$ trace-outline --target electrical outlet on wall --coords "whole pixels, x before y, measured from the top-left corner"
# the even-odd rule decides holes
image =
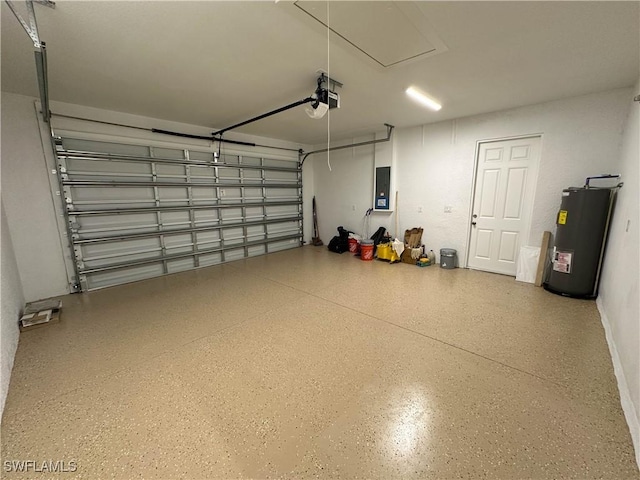
[[[224,189],[220,189],[220,197],[222,197],[226,196],[226,190]]]
[[[452,206],[450,205],[445,205],[444,208],[444,213],[452,213]]]
[[[418,206],[417,210],[419,214],[420,213],[423,213],[423,208],[422,206]]]
[[[352,211],[356,211],[356,205],[352,204],[354,205],[351,205],[351,207]]]

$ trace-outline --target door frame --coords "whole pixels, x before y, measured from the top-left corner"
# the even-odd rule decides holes
[[[505,141],[534,138],[540,138],[540,147],[539,158],[532,195],[532,202],[530,208],[529,222],[526,228],[526,238],[528,239],[531,229],[533,209],[533,204],[535,200],[542,156],[544,139],[543,132],[538,133],[533,133],[509,136],[488,138],[476,140],[474,159],[474,164],[472,176],[472,187],[470,191],[467,228],[465,249],[464,268],[469,268],[468,264],[470,253],[472,228],[471,223],[473,219],[473,210],[477,184],[480,148],[482,144]]]

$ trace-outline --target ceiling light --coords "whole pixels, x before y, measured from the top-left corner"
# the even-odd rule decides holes
[[[440,104],[428,97],[414,87],[410,87],[405,90],[406,94],[418,102],[431,109],[437,111],[439,111],[442,107]]]

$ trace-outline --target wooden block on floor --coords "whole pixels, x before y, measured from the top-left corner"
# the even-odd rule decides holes
[[[547,255],[551,240],[551,232],[545,231],[543,233],[538,264],[536,273],[535,286],[541,286],[543,280],[544,270],[546,263],[547,259]]]

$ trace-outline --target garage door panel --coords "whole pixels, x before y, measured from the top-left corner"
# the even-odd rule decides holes
[[[242,228],[223,228],[221,230],[224,242],[228,246],[242,244],[244,243],[244,233]]]
[[[196,224],[204,226],[218,224],[219,220],[218,210],[195,210],[194,213],[194,220]]]
[[[181,160],[185,159],[185,154],[183,149],[164,148],[155,146],[152,150],[152,155],[147,147],[146,156],[152,156],[158,158],[164,158],[168,159]]]
[[[203,152],[195,150],[190,150],[189,155],[189,156],[192,161],[205,162],[211,162],[215,161],[214,152]]]
[[[199,232],[195,235],[197,235],[197,241],[198,245],[210,243],[220,243],[220,232],[217,230],[212,230],[210,231]]]
[[[174,201],[181,200],[188,202],[188,192],[187,187],[181,186],[177,186],[175,187],[156,187],[158,191],[157,195],[163,198],[164,202],[170,202]],[[150,188],[151,196],[153,199],[154,195],[154,189]]]
[[[225,253],[225,261],[234,261],[239,260],[246,257],[246,253],[244,248],[236,248],[230,247]]]
[[[127,144],[107,142],[93,140],[89,140],[81,138],[63,137],[61,139],[63,149],[67,151],[74,150],[111,154],[117,154],[134,156],[147,157],[149,156],[149,146]]]
[[[215,177],[215,172],[214,167],[210,166],[200,166],[194,165],[190,167],[190,174],[192,178],[213,180]]]
[[[290,239],[269,243],[269,252],[273,253],[274,252],[285,250],[292,248],[292,246],[294,246],[295,241]]]
[[[225,185],[225,186],[220,188],[220,200],[227,203],[232,202],[232,201],[237,202],[242,199],[242,189],[238,187]]]
[[[142,230],[148,230],[155,229],[157,225],[157,218],[155,214],[149,213],[144,214],[122,215],[84,216],[77,219],[80,229],[83,233],[96,232],[103,232],[116,230],[122,233],[131,233]]]
[[[216,265],[222,263],[222,255],[219,251],[215,253],[199,255],[199,262],[201,267],[206,266],[211,266]]]
[[[131,282],[160,276],[164,274],[162,262],[139,266],[135,266],[125,269],[120,269],[112,271],[103,272],[99,272],[89,275],[87,281],[87,289],[92,290]]]
[[[252,226],[246,227],[246,230],[247,236],[254,239],[258,237],[263,238],[265,234],[265,230],[264,225],[256,225]]]
[[[73,194],[73,199],[74,203],[81,201],[90,201],[97,203],[104,201],[119,204],[127,204],[132,201],[143,202],[154,202],[154,191],[152,187],[134,188],[121,188],[109,186],[99,189],[93,188],[75,188]]]
[[[240,163],[240,159],[243,158],[238,155],[226,154],[224,154],[219,157],[219,162],[224,164],[227,165],[236,165]]]
[[[159,178],[164,178],[162,177],[181,179],[185,182],[186,174],[184,166],[171,164],[155,163],[155,169],[156,173]]]
[[[297,179],[295,175],[290,172],[284,171],[275,170],[271,171],[265,171],[265,179],[274,181],[295,183]]]
[[[98,180],[104,182],[122,183],[133,182],[147,182],[152,181],[152,174],[145,172],[116,172],[108,171],[92,173],[90,170],[84,171],[74,170],[73,180],[81,181],[92,180]]]
[[[126,162],[106,162],[80,158],[78,159],[72,159],[67,162],[67,170],[71,172],[86,172],[86,174],[94,176],[103,173],[110,173],[116,176],[122,176],[125,174],[136,174],[147,177],[147,179],[151,179],[152,172],[149,164]],[[79,177],[81,173],[73,174],[73,178]]]
[[[83,246],[84,252],[84,258],[85,262],[98,261],[105,258],[117,256],[122,257],[129,255],[134,256],[156,251],[161,245],[157,237],[145,237],[127,240],[108,242],[89,243]]]
[[[277,159],[271,158],[264,158],[263,161],[263,166],[267,167],[286,168],[290,168],[291,166],[290,162],[286,160]]]
[[[241,177],[241,173],[242,169],[240,167],[234,168],[228,167],[226,168],[220,168],[219,175],[221,182],[231,182],[240,183]]]
[[[242,164],[246,166],[261,166],[261,157],[243,156],[241,157],[242,161]]]
[[[264,208],[262,207],[246,207],[245,211],[247,216],[248,217],[254,219],[262,218],[264,215]]]
[[[287,188],[274,188],[272,187],[267,189],[267,192],[270,197],[276,199],[280,199],[285,200],[295,198],[296,194],[295,190]]]
[[[263,192],[262,188],[252,187],[245,187],[244,200],[248,203],[260,203],[263,199]]]
[[[168,273],[175,273],[184,271],[191,270],[195,268],[194,259],[192,258],[185,258],[181,259],[173,260],[167,262]]]
[[[257,169],[244,168],[242,172],[242,175],[244,179],[259,181],[262,178],[261,171]],[[244,161],[243,164],[244,166]]]
[[[59,165],[59,178],[65,193],[65,215],[70,226],[71,248],[74,255],[75,277],[70,279],[78,289],[87,290],[267,253],[301,245],[302,239],[301,186],[301,172],[296,156],[289,159],[227,154],[217,159],[214,149],[175,149],[146,145],[131,145],[82,139],[64,138],[56,144],[56,154]]]
[[[248,255],[249,257],[253,257],[263,255],[266,253],[266,249],[265,245],[254,245],[256,246],[249,247],[248,250]]]
[[[161,220],[163,225],[182,225],[190,223],[190,215],[188,209],[179,209],[181,210],[163,211],[161,213]]]
[[[213,202],[218,200],[218,196],[214,187],[194,187],[192,190],[192,199],[194,205],[201,204],[209,204]]]
[[[279,205],[277,206],[269,206],[266,208],[268,217],[276,217],[280,216],[280,217],[293,215],[297,214],[299,210],[297,205]]]
[[[277,223],[267,225],[267,232],[270,234],[280,234],[284,233],[293,232],[297,229],[297,222],[283,222]]]
[[[191,233],[188,234],[179,234],[165,235],[164,240],[164,244],[166,249],[171,251],[171,253],[186,252],[191,250],[193,246]]]
[[[220,218],[223,223],[227,222],[231,223],[238,220],[242,218],[243,213],[241,208],[227,208],[220,210]]]

